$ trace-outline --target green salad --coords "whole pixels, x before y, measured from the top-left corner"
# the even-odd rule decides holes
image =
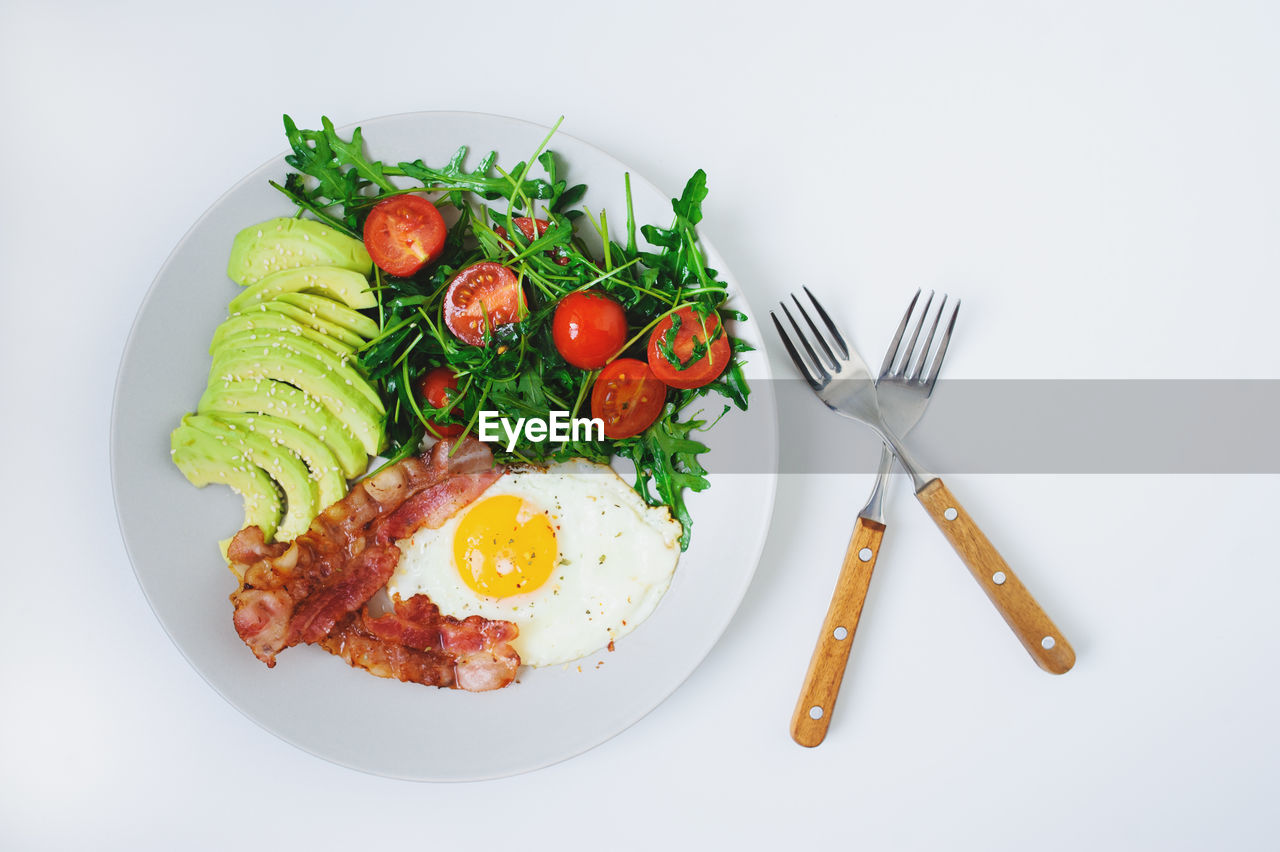
[[[376,302],[362,311],[377,322],[377,331],[359,336],[353,365],[380,395],[385,442],[380,450],[393,462],[416,452],[425,437],[482,436],[502,463],[542,464],[579,457],[606,464],[615,454],[634,462],[636,490],[649,505],[666,505],[683,527],[682,550],[688,546],[692,527],[684,492],[708,488],[701,435],[732,406],[746,410],[749,391],[740,359],[752,347],[733,336],[729,323],[746,317],[724,306],[729,292],[715,270],[708,267],[696,233],[707,192],[705,172],[696,171],[672,205],[672,221],[661,225],[637,223],[632,207],[629,175],[624,176],[627,208],[616,237],[606,211],[583,206],[587,186],[570,183],[548,137],[529,158],[506,168],[491,151],[468,168],[468,148],[462,146],[447,163],[384,162],[369,158],[359,127],[344,139],[326,117],[318,130],[302,129],[285,115],[291,171],[273,185],[297,206],[297,217],[361,241],[372,261],[369,284]],[[558,436],[510,426],[566,417],[570,420],[596,420],[596,426]],[[496,414],[506,420],[499,433],[490,419]]]

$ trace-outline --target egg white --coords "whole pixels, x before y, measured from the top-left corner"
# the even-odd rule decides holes
[[[563,663],[591,654],[630,632],[653,612],[669,585],[680,554],[678,542],[682,529],[665,507],[650,507],[608,467],[579,459],[540,469],[509,472],[438,529],[422,530],[398,544],[403,554],[387,587],[389,592],[403,598],[420,593],[428,595],[444,614],[460,618],[475,615],[517,623],[520,636],[512,643],[525,665],[542,666]],[[546,513],[556,536],[558,558],[548,581],[529,593],[500,598],[481,596],[464,583],[454,562],[454,534],[469,510],[486,499],[503,494],[517,495],[532,509]]]

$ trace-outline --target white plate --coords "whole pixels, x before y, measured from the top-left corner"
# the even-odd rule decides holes
[[[169,461],[168,435],[183,413],[194,407],[207,381],[209,339],[238,288],[224,274],[232,235],[246,225],[294,210],[266,181],[282,179],[288,166],[277,156],[233,187],[200,218],[167,259],[139,311],[120,366],[112,422],[112,472],[118,517],[138,579],[164,629],[198,672],[243,714],[283,739],[328,760],[372,773],[420,780],[475,780],[532,770],[581,753],[632,725],[674,691],[708,654],[738,607],[755,571],[772,512],[777,454],[776,413],[764,351],[747,358],[745,371],[753,387],[750,413],[732,413],[706,436],[713,486],[688,500],[694,520],[693,540],[661,605],[649,620],[617,643],[617,649],[562,668],[522,669],[518,682],[500,692],[473,694],[375,678],[312,646],[289,649],[270,670],[256,660],[233,631],[228,597],[236,583],[218,556],[216,542],[234,532],[242,518],[238,499],[228,488],[193,489]],[[370,154],[392,162],[420,157],[442,165],[461,143],[471,146],[470,165],[491,148],[499,151],[499,164],[511,166],[535,150],[548,128],[504,117],[467,113],[414,113],[362,122]],[[571,182],[590,186],[586,202],[594,212],[606,207],[614,223],[624,222],[623,164],[582,141],[558,133],[550,146],[562,156]],[[666,225],[671,219],[669,195],[632,173],[636,220]],[[734,289],[732,304],[752,317],[735,331],[763,351],[755,316],[714,247],[704,244],[710,263]],[[717,463],[717,441],[735,441],[733,473]],[[752,470],[742,473],[742,442],[749,442],[757,455]]]

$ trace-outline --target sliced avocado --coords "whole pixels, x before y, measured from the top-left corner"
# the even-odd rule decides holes
[[[385,440],[382,425],[383,413],[358,391],[334,375],[318,360],[311,358],[286,358],[268,348],[265,357],[261,346],[251,350],[224,347],[215,354],[209,382],[242,380],[271,379],[289,383],[304,391],[318,401],[349,428],[369,455],[378,455]]]
[[[197,409],[199,413],[255,413],[269,415],[292,423],[324,442],[336,457],[345,479],[353,479],[367,471],[368,455],[352,431],[318,401],[292,385],[272,380],[229,381],[211,381],[201,398]]]
[[[305,338],[329,350],[340,358],[349,358],[354,354],[355,348],[341,341],[317,331],[308,324],[304,324],[280,313],[251,311],[247,313],[235,313],[218,327],[213,336],[209,350],[212,354],[222,341],[231,336],[242,334],[253,334],[292,335]]]
[[[211,353],[216,360],[223,350],[236,349],[259,353],[263,357],[279,358],[291,363],[300,360],[313,361],[339,381],[358,392],[381,414],[385,414],[385,408],[377,391],[357,369],[355,359],[337,355],[324,347],[301,337],[267,330],[262,332],[242,332],[225,337]]]
[[[317,487],[318,508],[322,510],[343,498],[347,492],[347,486],[339,461],[331,449],[316,436],[285,419],[263,414],[241,414],[221,412],[210,415],[212,419],[229,425],[243,432],[253,432],[264,437],[274,445],[285,447],[300,457],[310,471],[310,475]]]
[[[242,497],[244,502],[244,527],[258,525],[267,540],[272,540],[283,514],[282,498],[271,479],[261,468],[251,463],[241,452],[184,423],[171,432],[171,457],[178,468],[193,485],[200,487],[213,483],[228,485]]]
[[[284,492],[286,499],[285,513],[274,538],[279,541],[290,541],[306,530],[318,512],[318,488],[307,466],[298,455],[282,445],[274,443],[262,434],[206,415],[189,414],[183,417],[183,424],[206,434],[213,440],[224,444],[234,452],[266,471]]]
[[[238,568],[235,564],[231,562],[229,555],[229,547],[234,538],[234,536],[218,541],[219,551],[222,557],[228,564],[229,569],[236,575],[237,579],[243,579],[243,570]]]
[[[345,268],[320,266],[304,266],[278,271],[264,277],[244,290],[231,301],[230,310],[235,312],[255,303],[266,301],[284,293],[307,292],[325,296],[340,302],[355,310],[374,308],[378,302],[364,275]]]
[[[302,293],[282,293],[275,300],[296,306],[327,321],[338,325],[351,331],[365,340],[370,340],[377,336],[379,329],[377,322],[337,301],[321,296]]]
[[[348,269],[366,276],[372,274],[372,261],[362,242],[314,220],[294,218],[277,218],[242,229],[234,238],[227,270],[228,276],[241,285],[253,284],[270,274],[283,269],[306,266],[332,266]]]
[[[274,299],[254,306],[241,314],[254,315],[273,313],[290,318],[310,327],[317,332],[345,344],[354,349],[358,349],[366,343],[365,339],[346,328],[321,318],[315,313],[277,299]]]

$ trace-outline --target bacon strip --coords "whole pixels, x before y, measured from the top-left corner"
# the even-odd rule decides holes
[[[301,642],[325,644],[326,637],[363,629],[353,616],[390,578],[401,554],[394,542],[423,527],[436,528],[499,478],[506,469],[495,465],[487,446],[467,438],[450,458],[451,442],[437,442],[428,458],[410,457],[357,484],[346,497],[324,510],[292,544],[266,544],[258,527],[245,528],[233,540],[227,552],[242,579],[241,587],[232,595],[235,629],[257,657],[271,668],[279,651]],[[485,657],[506,659],[500,648],[507,630],[480,625],[460,633],[468,637],[477,631],[489,641],[476,646],[474,640],[443,640],[407,650],[425,653],[428,647],[448,658],[449,664],[468,667],[476,654],[475,669],[484,669]],[[459,676],[445,683],[466,689],[495,680]],[[435,612],[442,636],[457,633],[452,623]],[[403,618],[413,622],[427,615],[416,603]],[[363,650],[356,657],[377,652],[386,657],[388,648]],[[393,641],[370,634],[378,644]]]
[[[513,681],[520,662],[519,656],[509,644],[518,635],[516,626],[508,622],[490,621],[474,615],[462,620],[440,614],[438,607],[425,595],[415,595],[405,600],[393,599],[394,612],[373,618],[366,607],[358,614],[348,615],[320,644],[328,651],[377,676],[430,685],[459,688],[470,691],[485,691],[504,687]]]
[[[297,603],[290,619],[287,644],[292,645],[301,641],[309,644],[317,642],[328,634],[338,620],[361,607],[389,580],[402,553],[395,545],[375,546],[367,547],[351,560],[331,584],[315,591]]]

